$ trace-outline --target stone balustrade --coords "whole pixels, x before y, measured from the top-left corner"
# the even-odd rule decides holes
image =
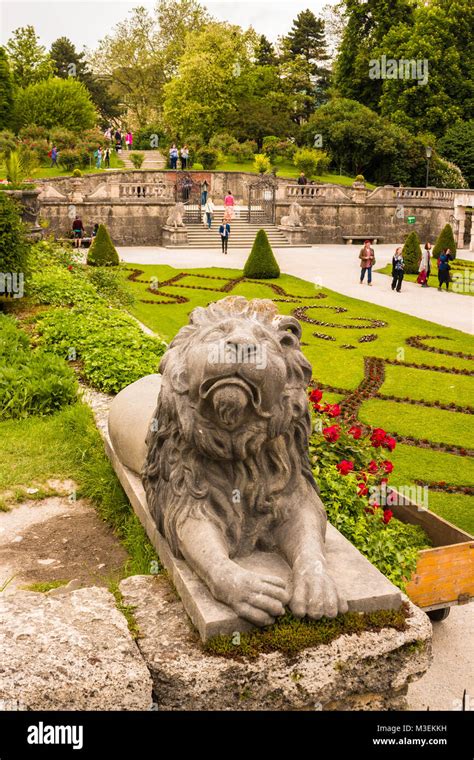
[[[454,199],[455,193],[456,191],[452,189],[434,188],[427,187],[429,188],[393,188],[393,196],[397,199],[414,199],[441,200],[450,201]]]
[[[173,188],[164,182],[161,181],[153,183],[119,183],[119,198],[123,200],[134,200],[141,199],[146,200],[152,198],[170,198],[172,195]]]

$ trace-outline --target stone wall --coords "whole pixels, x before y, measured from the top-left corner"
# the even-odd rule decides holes
[[[411,188],[379,187],[372,191],[357,183],[350,187],[331,185],[308,185],[303,188],[280,178],[275,178],[275,222],[280,225],[282,217],[288,215],[291,203],[296,202],[305,210],[306,241],[313,244],[342,243],[349,238],[372,237],[387,243],[399,243],[414,229],[421,239],[433,241],[446,223],[452,224],[461,248],[467,207],[474,205],[474,191],[447,190],[434,188]],[[162,229],[169,211],[176,201],[176,171],[138,171],[116,172],[112,171],[80,177],[57,178],[40,181],[41,217],[49,222],[49,230],[57,237],[69,236],[74,215],[79,212],[88,233],[96,222],[106,224],[115,243],[119,245],[161,245]],[[248,208],[249,185],[259,180],[254,174],[242,172],[199,172],[190,172],[198,193],[203,181],[207,182],[209,195],[216,205],[222,205],[225,193],[230,189],[241,207]],[[408,224],[408,216],[415,216],[415,225]]]

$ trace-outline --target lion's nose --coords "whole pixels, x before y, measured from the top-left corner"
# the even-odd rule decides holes
[[[236,361],[252,361],[257,356],[258,348],[256,344],[240,340],[230,340],[225,343],[227,348]]]

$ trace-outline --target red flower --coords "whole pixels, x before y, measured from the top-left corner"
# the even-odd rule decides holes
[[[323,434],[326,439],[330,442],[335,442],[339,439],[340,435],[340,425],[334,425],[323,429]]]
[[[317,402],[312,404],[314,411],[318,412],[323,411],[324,411],[324,406],[321,404]]]
[[[313,403],[319,402],[323,396],[322,391],[318,389],[315,389],[310,392],[309,396],[309,400]]]
[[[70,272],[73,268],[74,267],[70,264],[71,265],[67,265],[69,266],[67,267]]]
[[[387,460],[386,460],[382,462],[382,465],[386,473],[390,473],[393,471],[394,467],[393,463],[391,461]]]
[[[370,507],[365,508],[365,512],[370,514],[374,514],[376,510],[380,508],[380,505],[377,503],[375,503],[369,506]]]
[[[366,484],[362,482],[361,482],[359,483],[358,484],[358,488],[357,492],[358,496],[362,496],[367,495],[368,491],[368,488]]]
[[[344,460],[340,461],[336,466],[339,471],[342,475],[346,475],[351,471],[354,469],[354,465],[352,461]]]
[[[386,510],[384,510],[383,520],[385,524],[388,524],[392,518],[393,517],[393,513],[392,510],[388,509]]]
[[[335,405],[328,404],[325,411],[327,412],[330,417],[336,417],[340,416],[341,412],[340,406],[337,404],[333,404]]]
[[[382,483],[380,484],[387,484],[388,482],[388,478],[382,478],[380,482]]]
[[[374,447],[381,446],[384,442],[386,437],[386,433],[382,428],[377,428],[373,430],[371,437],[371,442]]]
[[[362,434],[362,430],[359,426],[354,426],[349,429],[348,433],[355,439],[359,439],[360,438]]]
[[[385,439],[383,446],[389,450],[389,451],[393,451],[396,446],[396,441],[393,437],[387,436]]]
[[[378,467],[377,463],[373,460],[372,459],[368,466],[368,468],[369,472],[373,474],[377,472],[378,468]]]

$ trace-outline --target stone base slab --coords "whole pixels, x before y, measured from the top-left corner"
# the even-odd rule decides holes
[[[230,607],[215,600],[206,586],[184,561],[173,557],[167,542],[159,532],[149,511],[143,486],[139,477],[120,462],[107,433],[105,439],[106,452],[135,512],[139,518],[162,563],[168,572],[180,596],[185,609],[204,642],[218,634],[229,634],[251,630],[253,626],[238,616]],[[381,573],[346,539],[332,525],[328,524],[326,538],[326,553],[329,571],[335,581],[339,591],[349,601],[349,610],[365,612],[399,608],[402,602],[401,592]],[[292,572],[282,556],[269,553],[255,552],[248,557],[234,560],[244,567],[271,574],[275,573],[287,581]]]
[[[159,710],[231,710],[235,711],[266,710],[406,710],[405,696],[409,682],[422,676],[431,664],[431,624],[425,613],[408,601],[410,616],[407,620],[407,630],[402,632],[387,628],[377,632],[343,635],[328,644],[306,649],[290,656],[278,652],[262,653],[256,659],[221,657],[205,651],[182,606],[166,577],[134,576],[121,581],[120,588],[125,603],[134,607],[134,615],[140,630],[138,645],[153,679],[155,700]]]
[[[182,247],[187,245],[188,241],[188,232],[186,227],[178,227],[162,226],[162,245],[165,247]]]
[[[296,246],[308,243],[308,231],[306,227],[288,227],[283,225],[279,225],[278,228],[285,236],[290,244]]]

